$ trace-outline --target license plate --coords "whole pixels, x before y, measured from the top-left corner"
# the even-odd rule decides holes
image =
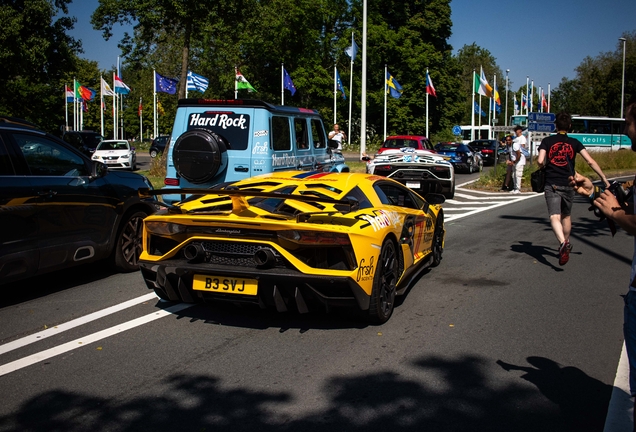
[[[193,284],[193,289],[198,291],[215,292],[228,294],[257,295],[257,289],[258,281],[253,279],[234,278],[221,276],[205,275],[194,275]]]
[[[114,164],[119,163],[115,160],[106,160],[105,163],[108,164]]]
[[[416,182],[408,181],[406,183],[406,187],[410,188],[414,188],[419,189],[420,187],[420,182]]]

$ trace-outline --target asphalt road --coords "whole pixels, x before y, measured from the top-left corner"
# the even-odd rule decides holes
[[[171,305],[152,298],[138,273],[114,274],[96,264],[3,287],[0,314],[0,431],[48,430],[187,431],[237,430],[340,431],[602,431],[622,346],[622,295],[626,289],[634,239],[619,231],[613,238],[605,224],[597,221],[582,198],[574,207],[573,253],[567,266],[557,266],[557,244],[548,224],[544,200],[538,196],[447,222],[447,237],[442,265],[424,274],[400,300],[391,319],[383,326],[369,326],[344,311],[310,315],[280,314],[226,305],[208,306]],[[117,310],[105,310],[136,298]]]

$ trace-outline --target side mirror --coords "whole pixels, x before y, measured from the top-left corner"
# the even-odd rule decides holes
[[[372,159],[368,156],[364,156],[360,158],[362,159],[360,160],[367,162],[371,160]]]
[[[438,205],[445,203],[445,199],[444,195],[436,193],[430,193],[426,194],[425,199],[429,204]]]
[[[109,167],[105,164],[100,162],[94,161],[92,162],[91,173],[91,177],[94,178],[98,178],[103,177],[107,174],[108,168]]]

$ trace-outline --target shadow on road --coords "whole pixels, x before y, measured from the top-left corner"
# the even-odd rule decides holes
[[[362,431],[366,432],[407,431],[490,431],[515,432],[558,431],[601,432],[612,387],[601,383],[574,367],[563,367],[548,359],[537,357],[527,357],[534,367],[518,366],[497,361],[507,371],[519,370],[526,373],[520,378],[535,385],[519,381],[496,367],[493,361],[474,356],[446,358],[432,356],[416,359],[410,363],[411,372],[406,376],[387,370],[370,374],[333,376],[324,382],[319,395],[310,401],[298,401],[293,393],[277,390],[275,385],[266,390],[252,388],[248,385],[234,386],[214,374],[194,375],[184,372],[152,381],[146,376],[136,384],[144,389],[122,389],[120,397],[107,398],[98,396],[97,391],[70,392],[62,389],[43,392],[17,407],[9,414],[0,417],[0,429],[4,431],[227,431]],[[436,386],[428,385],[427,379],[418,379],[418,375],[435,376]],[[500,377],[495,386],[487,377]],[[146,395],[138,396],[138,391],[144,391]]]

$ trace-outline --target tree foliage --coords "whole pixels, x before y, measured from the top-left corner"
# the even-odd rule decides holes
[[[75,19],[67,17],[55,18],[59,12],[68,13],[67,6],[70,0],[16,0],[0,3],[0,89],[0,113],[24,118],[50,130],[57,130],[64,116],[64,107],[61,103],[64,87],[64,79],[68,73],[72,73],[77,67],[77,53],[81,51],[81,44],[66,34],[73,26]],[[55,116],[49,113],[50,108],[54,110]]]
[[[160,105],[158,120],[160,133],[170,133],[178,98],[185,96],[186,73],[189,69],[210,79],[206,93],[190,93],[189,97],[233,98],[236,66],[257,90],[255,95],[240,90],[238,97],[260,99],[276,104],[281,102],[281,69],[283,64],[297,87],[296,95],[284,92],[285,104],[318,109],[328,124],[334,117],[334,66],[346,88],[347,100],[336,94],[336,120],[346,131],[352,102],[352,141],[358,141],[361,109],[362,0],[99,0],[99,5],[92,15],[91,24],[109,40],[114,24],[132,25],[133,30],[119,41],[123,62],[121,77],[133,90],[124,99],[123,120],[127,137],[139,134],[139,105],[142,100],[144,131],[152,133],[153,69],[165,76],[180,80],[178,95],[156,94]],[[501,100],[505,103],[505,76],[490,51],[475,44],[465,45],[454,56],[448,41],[452,28],[450,0],[390,0],[381,3],[373,2],[368,7],[367,52],[367,133],[379,135],[400,133],[424,134],[426,130],[426,73],[427,67],[437,92],[437,97],[428,97],[429,131],[433,137],[450,137],[452,125],[470,122],[472,111],[472,73],[482,68],[491,85],[495,74]],[[101,75],[111,84],[114,70],[100,71],[96,62],[80,59],[81,45],[67,34],[76,19],[66,16],[69,0],[14,0],[0,4],[0,113],[23,117],[49,130],[57,130],[65,120],[63,89],[75,80],[98,91]],[[552,111],[563,109],[580,114],[619,115],[622,68],[622,46],[620,42],[616,50],[582,60],[574,80],[564,79],[552,92]],[[635,93],[636,59],[636,32],[627,33],[626,98]],[[384,131],[385,92],[385,68],[404,87],[400,99],[386,97],[387,127]],[[84,118],[85,127],[100,131],[101,115],[99,99],[88,103]],[[112,134],[112,99],[106,97],[104,115],[105,136]],[[360,49],[352,70],[350,59],[343,50],[351,44],[352,32]],[[515,93],[519,99],[526,88],[523,82]],[[503,125],[505,110],[503,106],[498,118]],[[538,103],[538,92],[534,89],[532,97]],[[509,114],[513,102],[509,96]]]

